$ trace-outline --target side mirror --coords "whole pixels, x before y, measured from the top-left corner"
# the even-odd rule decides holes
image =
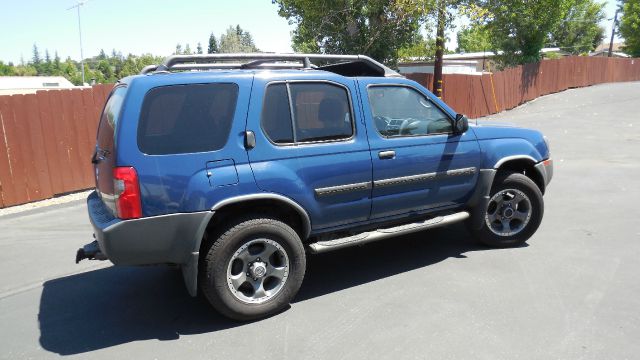
[[[454,132],[457,134],[461,134],[467,131],[469,126],[468,125],[468,121],[467,117],[462,114],[457,114],[455,118],[454,125]]]

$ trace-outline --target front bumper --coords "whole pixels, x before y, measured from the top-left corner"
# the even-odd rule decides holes
[[[94,190],[87,199],[87,204],[89,215],[100,250],[109,260],[118,265],[143,265],[168,263],[183,264],[190,260],[192,252],[198,251],[197,247],[211,215],[211,211],[172,214],[128,220],[122,220],[114,217]]]
[[[536,169],[542,177],[544,184],[545,188],[547,187],[551,180],[553,176],[553,160],[550,158],[537,163],[535,166]]]

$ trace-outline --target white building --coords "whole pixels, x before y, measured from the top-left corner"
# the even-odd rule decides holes
[[[75,87],[72,83],[62,76],[0,76],[0,95],[31,94],[39,90],[66,89],[70,89]]]
[[[454,54],[449,54],[443,55],[443,74],[457,74],[480,75],[484,72],[493,71],[495,62],[491,59],[497,55],[489,50],[484,52],[478,52]],[[401,74],[416,73],[434,73],[434,61],[418,61],[401,62],[398,66]],[[541,50],[542,56],[549,53],[561,53],[560,48],[545,48]],[[498,54],[502,53],[499,50]]]

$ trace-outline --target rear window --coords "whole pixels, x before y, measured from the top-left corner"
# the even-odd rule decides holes
[[[138,146],[141,151],[150,155],[156,155],[203,152],[219,150],[225,145],[234,116],[238,94],[238,86],[234,84],[215,83],[217,84],[200,84],[178,85],[154,88],[147,93],[143,103],[140,121],[138,127]]]

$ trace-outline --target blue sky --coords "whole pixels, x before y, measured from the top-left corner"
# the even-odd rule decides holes
[[[169,55],[174,51],[177,43],[189,44],[194,51],[199,41],[205,49],[209,34],[213,32],[218,37],[229,26],[238,24],[253,35],[256,44],[262,51],[291,52],[290,32],[293,28],[285,19],[277,16],[277,7],[268,0],[225,1],[219,0],[148,1],[138,0],[91,0],[81,8],[83,44],[85,57],[97,55],[101,48],[108,52],[115,49],[125,54],[151,53],[157,55]],[[22,56],[26,62],[32,57],[32,45],[36,42],[43,56],[46,48],[53,55],[56,50],[63,59],[69,56],[77,61],[80,57],[77,16],[76,10],[65,10],[75,4],[76,0],[0,0],[0,35],[0,61],[19,63]],[[606,7],[607,17],[612,18],[615,11],[615,1],[609,0]],[[611,21],[607,21],[604,25],[610,37]],[[448,47],[455,48],[455,43],[449,42]],[[450,38],[455,39],[455,35],[451,34]]]

